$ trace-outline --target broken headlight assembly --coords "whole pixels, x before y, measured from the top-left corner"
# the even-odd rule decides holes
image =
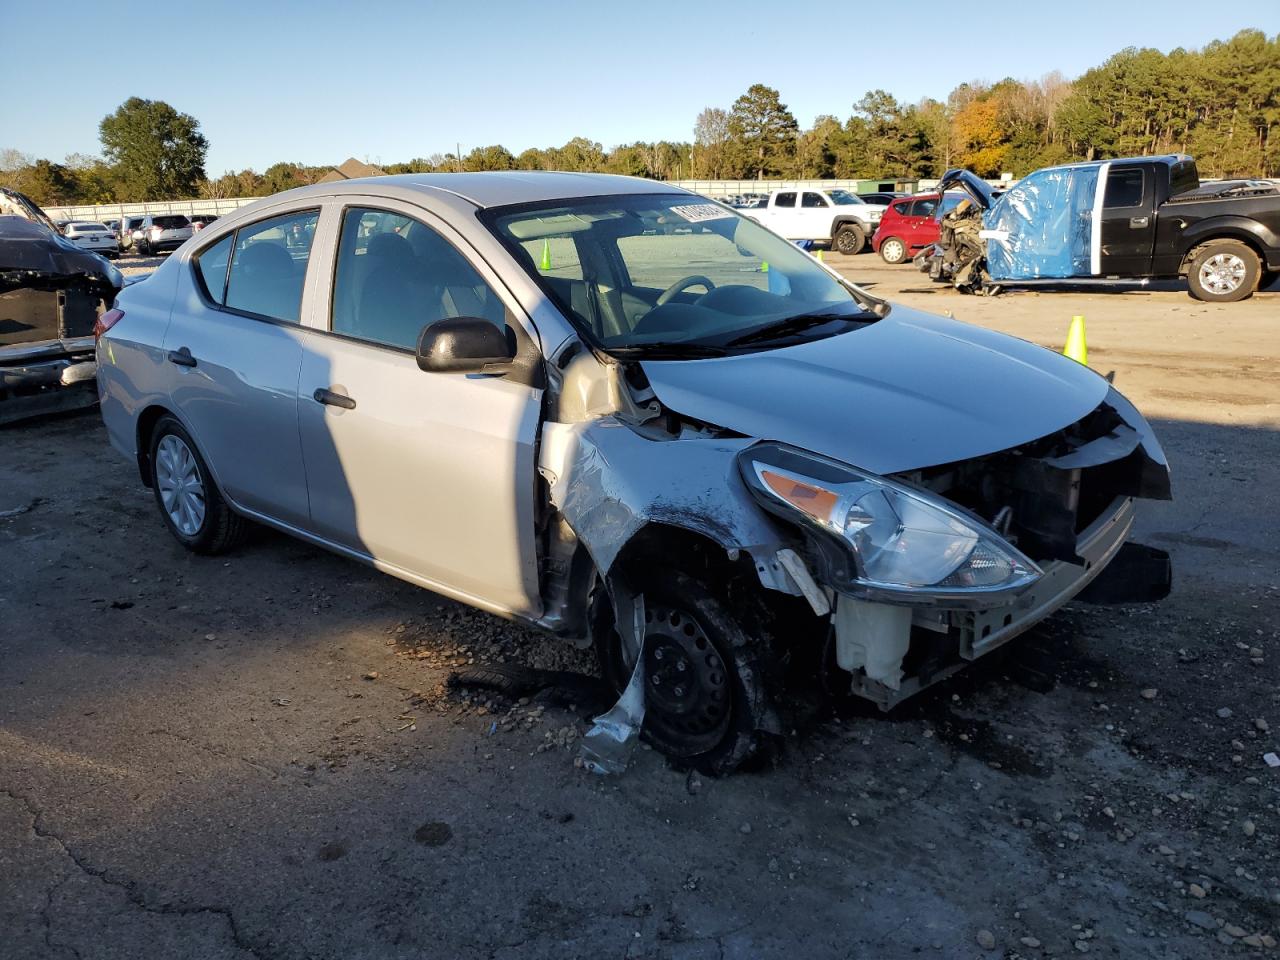
[[[1043,574],[1040,568],[979,517],[921,490],[770,441],[745,449],[739,456],[740,472],[758,502],[770,512],[799,523],[819,549],[833,588],[887,602],[951,601],[960,603],[979,601],[985,606],[1008,602]]]

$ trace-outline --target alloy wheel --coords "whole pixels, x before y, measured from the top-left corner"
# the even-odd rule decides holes
[[[1223,295],[1232,293],[1239,289],[1245,278],[1247,271],[1246,265],[1241,257],[1230,253],[1219,253],[1202,262],[1199,271],[1199,280],[1203,289],[1212,294]]]

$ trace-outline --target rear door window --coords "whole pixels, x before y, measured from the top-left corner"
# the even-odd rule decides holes
[[[913,201],[911,209],[911,215],[918,217],[931,217],[934,213],[938,202],[934,199],[921,199]]]
[[[796,194],[793,192],[777,193],[774,203],[774,207],[790,208],[794,208],[796,204]]]
[[[319,212],[312,210],[287,214],[240,228],[236,233],[227,281],[225,304],[228,308],[291,323],[299,323],[301,299],[307,265]]]
[[[1117,168],[1113,167],[1108,172],[1104,197],[1104,208],[1121,208],[1136,207],[1142,205],[1144,195],[1145,171],[1140,167]]]

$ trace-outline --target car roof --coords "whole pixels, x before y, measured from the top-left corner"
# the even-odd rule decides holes
[[[306,186],[287,192],[290,198],[344,194],[378,194],[389,188],[433,194],[443,191],[465,200],[481,208],[486,208],[533,202],[622,194],[658,194],[689,193],[685,190],[657,181],[617,175],[542,171],[503,171],[491,172],[392,175],[348,180]]]

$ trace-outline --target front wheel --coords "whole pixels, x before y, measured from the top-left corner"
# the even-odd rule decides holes
[[[718,595],[704,581],[679,571],[656,572],[643,587],[645,618],[643,654],[645,661],[645,716],[642,735],[664,754],[713,775],[727,774],[740,766],[764,747],[771,708],[762,667],[764,639],[750,636]],[[596,647],[605,679],[621,692],[634,668],[634,655],[628,656],[611,618],[596,634]]]
[[[904,241],[896,237],[888,237],[880,244],[880,255],[887,264],[901,264],[907,257],[907,248]]]
[[[1245,244],[1235,240],[1218,240],[1207,243],[1193,259],[1188,270],[1189,293],[1193,298],[1208,302],[1236,302],[1250,297],[1258,286],[1261,265],[1255,252]]]
[[[170,415],[158,421],[152,433],[150,449],[150,469],[153,492],[164,521],[173,536],[188,549],[199,554],[216,554],[227,550],[240,540],[246,522],[227,506],[193,440],[180,423]]]
[[[833,244],[839,253],[849,255],[856,255],[864,249],[866,242],[866,235],[862,227],[856,224],[846,224],[839,227],[833,239]]]

